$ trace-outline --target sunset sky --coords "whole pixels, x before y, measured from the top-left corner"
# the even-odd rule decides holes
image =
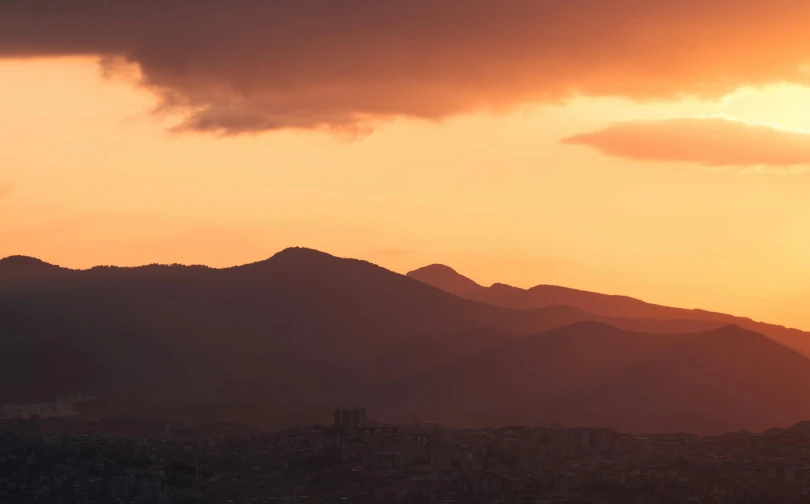
[[[513,0],[327,0],[262,2],[257,0],[4,0],[0,14],[0,257],[22,253],[68,267],[176,262],[226,266],[264,259],[287,246],[307,246],[342,256],[362,258],[400,272],[435,262],[445,263],[481,283],[503,282],[525,287],[545,283],[632,296],[658,303],[722,311],[810,330],[810,106],[810,3],[805,0]]]

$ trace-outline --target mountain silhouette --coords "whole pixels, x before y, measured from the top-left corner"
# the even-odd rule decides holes
[[[486,288],[480,285],[474,281],[460,274],[448,266],[438,264],[434,264],[409,272],[407,276],[429,284],[460,297],[471,299],[483,294]]]
[[[769,427],[790,425],[810,415],[810,361],[765,337],[734,326],[695,334],[659,335],[636,333],[597,323],[583,322],[503,344],[497,351],[477,355],[406,382],[380,401],[378,408],[393,418],[430,419],[468,427],[557,424],[573,426],[609,426],[632,432],[670,432],[683,431],[711,434],[740,429],[761,430]]]
[[[29,283],[41,281],[46,281],[61,280],[73,274],[73,271],[50,264],[38,259],[25,256],[10,256],[0,260],[0,285],[7,285],[13,282],[24,282]]]
[[[647,430],[671,431],[681,426],[688,426],[692,432],[721,432],[737,430],[763,431],[774,426],[787,426],[810,417],[809,395],[810,367],[805,357],[759,334],[733,325],[696,335],[683,343],[600,383],[578,397],[578,407],[573,410],[579,416],[600,411],[601,415],[591,416],[606,424],[617,424],[629,430],[639,430],[643,425]]]
[[[32,259],[3,259],[0,263],[0,339],[20,360],[41,361],[33,348],[59,343],[92,361],[96,379],[79,390],[64,390],[73,385],[44,375],[35,385],[25,381],[14,384],[14,399],[40,400],[66,392],[145,397],[157,400],[193,400],[246,402],[265,401],[270,391],[279,391],[274,400],[280,408],[322,407],[355,390],[364,363],[372,356],[381,356],[415,336],[451,334],[488,327],[515,334],[529,334],[591,317],[580,310],[554,306],[537,310],[509,310],[475,303],[363,261],[337,258],[311,249],[287,249],[264,261],[228,269],[156,265],[134,268],[101,267],[78,271],[49,266]],[[0,396],[0,402],[10,400],[10,396]]]
[[[449,372],[452,379],[439,380],[423,396],[470,414],[451,417],[474,422],[551,419],[529,413],[557,397],[551,391],[579,390],[626,371],[664,343],[721,327],[721,322],[696,319],[628,318],[592,314],[575,307],[555,305],[528,309],[505,308],[469,300],[364,261],[339,258],[310,249],[291,248],[257,263],[222,269],[201,266],[153,265],[133,268],[101,267],[75,271],[20,257],[0,259],[0,403],[50,400],[59,395],[94,394],[119,413],[123,405],[138,411],[168,411],[210,415],[217,405],[232,405],[234,418],[242,419],[252,411],[260,421],[280,417],[302,422],[328,418],[330,408],[347,404],[379,405],[379,414],[401,412],[400,419],[420,413],[407,407],[417,384]],[[554,369],[580,369],[581,374],[553,374]],[[546,338],[556,334],[558,349],[546,346]],[[431,413],[433,403],[411,403]],[[520,362],[531,363],[537,374],[527,373]],[[502,403],[514,395],[526,403]],[[464,410],[464,397],[470,397],[472,409]],[[610,367],[608,357],[624,364]],[[561,418],[566,411],[561,405],[555,410]],[[481,361],[480,378],[473,372]],[[467,375],[469,383],[457,379]]]
[[[528,309],[559,305],[574,307],[595,315],[630,319],[695,320],[711,321],[721,325],[736,325],[764,335],[806,356],[810,356],[810,333],[777,325],[758,322],[742,317],[696,309],[676,308],[648,303],[628,296],[610,295],[551,285],[540,285],[527,289],[523,289],[499,283],[485,287],[443,265],[432,265],[409,272],[408,276],[464,298],[495,306],[514,309]]]

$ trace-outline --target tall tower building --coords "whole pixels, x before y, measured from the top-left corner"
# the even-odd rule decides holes
[[[365,416],[365,408],[342,408],[334,410],[334,426],[344,429],[358,429],[363,427],[366,421]]]

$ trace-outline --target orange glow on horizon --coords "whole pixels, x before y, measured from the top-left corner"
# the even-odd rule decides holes
[[[810,89],[799,86],[747,87],[717,102],[690,100],[637,103],[617,98],[578,98],[565,105],[525,106],[503,115],[469,114],[438,121],[394,119],[363,139],[347,141],[319,132],[281,131],[264,135],[221,138],[197,134],[172,135],[151,113],[156,98],[126,81],[105,81],[91,57],[0,61],[0,106],[5,118],[0,124],[0,256],[24,254],[69,267],[181,262],[224,266],[261,260],[288,246],[308,246],[338,255],[363,258],[402,273],[430,263],[446,263],[483,284],[502,282],[524,287],[545,283],[632,296],[652,302],[721,311],[810,330],[806,304],[810,296],[810,205],[807,175],[779,177],[742,168],[707,170],[693,164],[615,159],[590,150],[560,144],[558,139],[600,129],[621,121],[720,116],[752,124],[767,124],[795,132],[810,131]]]

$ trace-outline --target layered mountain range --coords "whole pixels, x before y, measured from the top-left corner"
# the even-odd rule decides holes
[[[65,394],[94,394],[118,412],[158,411],[194,417],[194,412],[216,410],[216,418],[276,424],[327,419],[331,408],[355,404],[365,406],[371,417],[388,421],[438,420],[463,427],[554,423],[615,427],[636,432],[681,431],[708,433],[788,425],[810,417],[810,361],[803,354],[810,349],[808,333],[721,314],[651,305],[634,299],[546,286],[525,290],[499,285],[485,288],[443,266],[430,266],[403,276],[363,261],[339,258],[310,249],[287,249],[262,262],[226,269],[176,265],[70,270],[25,257],[0,259],[0,403],[44,401]]]
[[[758,322],[745,318],[698,309],[675,308],[649,303],[626,296],[602,294],[552,285],[538,285],[529,289],[524,289],[500,283],[485,287],[444,265],[435,264],[409,272],[408,276],[464,298],[495,306],[516,309],[528,309],[556,305],[563,305],[577,308],[594,315],[636,319],[677,320],[693,320],[712,321],[720,324],[733,324],[767,336],[776,341],[805,355],[810,357],[810,340],[806,332],[777,325]]]

